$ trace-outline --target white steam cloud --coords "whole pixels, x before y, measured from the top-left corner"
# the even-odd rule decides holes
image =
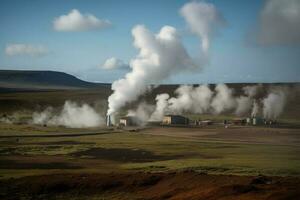
[[[211,105],[215,114],[218,114],[222,112],[227,111],[233,108],[235,108],[234,107],[236,103],[235,99],[233,96],[233,89],[228,88],[227,85],[223,84],[218,84],[215,89],[216,91],[216,95],[212,101]]]
[[[259,107],[255,99],[258,93],[262,88],[262,85],[260,84],[256,85],[246,86],[245,85],[242,89],[244,93],[244,95],[240,95],[242,96],[236,98],[236,107],[235,114],[238,116],[243,116],[247,114],[251,109],[252,111],[250,112],[252,112],[251,116],[255,117],[257,115]]]
[[[284,89],[282,88],[275,88],[274,90],[273,88],[266,98],[263,99],[263,114],[264,118],[271,119],[276,119],[283,111],[286,101],[286,93]]]
[[[152,114],[155,108],[153,105],[150,105],[144,102],[143,102],[139,104],[136,110],[129,110],[127,116],[131,116],[135,117],[135,123],[136,123],[140,125],[145,125],[151,116],[151,112]]]
[[[259,108],[260,108],[258,103],[255,99],[253,102],[253,103],[251,115],[251,117],[256,117],[257,116],[259,112]]]
[[[157,83],[167,78],[172,74],[179,71],[182,71],[197,68],[187,53],[181,42],[180,38],[175,28],[168,26],[163,27],[158,34],[153,34],[146,27],[139,25],[133,28],[132,32],[135,47],[140,51],[138,56],[134,59],[131,60],[130,64],[132,71],[126,74],[124,78],[116,81],[112,85],[113,94],[108,99],[109,104],[108,115],[110,115],[116,112],[127,103],[135,100],[147,90],[149,84],[153,83]]]
[[[40,113],[37,112],[33,113],[33,123],[35,124],[39,124],[43,125],[46,124],[52,126],[63,126],[73,128],[78,128],[97,127],[105,124],[104,120],[99,113],[98,113],[90,106],[86,104],[79,105],[76,103],[70,101],[66,101],[64,105],[62,110],[57,114],[55,114],[55,113],[51,107],[47,108],[47,109]]]
[[[210,107],[210,102],[213,94],[212,92],[207,85],[201,85],[198,87],[194,88],[193,86],[184,85],[177,88],[175,92],[177,95],[177,97],[170,98],[168,102],[169,102],[169,109],[171,113],[181,113],[185,112],[202,113],[207,112],[207,111]]]
[[[247,96],[251,98],[254,98],[257,94],[262,88],[262,85],[260,84],[256,85],[246,86],[245,85],[242,89]]]
[[[257,99],[258,90],[263,87],[260,85],[246,86],[242,88],[243,94],[239,96],[234,96],[235,91],[224,84],[218,84],[213,92],[207,85],[201,85],[197,87],[186,85],[182,85],[175,90],[176,97],[172,97],[170,98],[168,94],[160,94],[156,96],[156,107],[151,116],[150,121],[160,121],[165,114],[180,114],[184,113],[197,114],[208,114],[210,113],[215,114],[228,113],[232,112],[238,116],[250,116],[255,117],[259,115],[259,111],[262,110],[263,117],[267,119],[276,119],[282,112],[287,99],[287,88],[277,87],[272,87],[262,100]]]
[[[156,106],[155,110],[152,114],[150,120],[151,121],[158,121],[162,120],[168,106],[168,102],[169,96],[168,94],[160,94],[156,96]]]
[[[248,113],[252,106],[253,102],[251,98],[247,96],[241,96],[237,98],[236,99],[236,105],[237,103],[235,113],[237,116],[242,116]]]
[[[201,68],[207,61],[206,57],[210,42],[210,37],[218,26],[221,18],[215,7],[212,4],[191,2],[184,5],[180,12],[189,25],[192,32],[199,36],[202,42],[202,47],[199,55],[206,54],[198,60],[196,65],[194,60],[188,55],[187,51],[183,45],[178,33],[174,27],[170,26],[165,26],[156,34],[151,33],[144,25],[138,25],[133,28],[132,33],[134,40],[134,46],[139,50],[139,54],[135,58],[131,60],[130,65],[132,71],[126,74],[125,77],[119,80],[115,81],[112,85],[113,94],[108,99],[109,107],[107,113],[109,115],[113,115],[128,103],[135,100],[146,91],[149,84],[158,84],[162,81],[168,78],[173,74],[184,71],[188,71]]]

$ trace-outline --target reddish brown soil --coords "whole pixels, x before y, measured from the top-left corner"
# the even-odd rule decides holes
[[[208,175],[189,171],[185,172],[163,173],[126,173],[120,174],[116,173],[104,174],[82,174],[46,175],[4,180],[0,181],[0,199],[74,199],[74,197],[82,199],[88,199],[97,196],[101,199],[148,199],[154,200],[159,199],[182,200],[207,200],[218,199],[227,200],[231,199],[252,200],[280,200],[288,200],[299,199],[300,195],[300,178],[292,177],[268,177],[260,176],[256,177],[242,176]]]

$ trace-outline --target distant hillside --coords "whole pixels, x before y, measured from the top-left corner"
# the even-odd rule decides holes
[[[10,89],[49,89],[70,89],[91,88],[100,87],[108,84],[100,84],[88,82],[79,79],[69,74],[61,72],[51,71],[38,71],[4,70],[0,70],[0,88],[5,89],[3,88]]]

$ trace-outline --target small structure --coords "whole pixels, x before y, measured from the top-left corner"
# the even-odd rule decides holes
[[[265,120],[265,124],[268,125],[276,125],[277,123],[277,121],[275,120],[269,119],[271,120]]]
[[[195,126],[199,126],[200,124],[200,120],[195,120],[194,123]]]
[[[163,119],[162,123],[166,125],[188,125],[189,123],[189,119],[183,116],[179,115],[165,115]]]
[[[252,123],[252,118],[248,118],[250,117],[246,118],[246,123],[247,125],[251,125]]]
[[[137,117],[133,116],[128,116],[120,118],[120,120],[119,124],[122,126],[137,126],[139,123],[139,121]]]
[[[147,126],[159,126],[161,123],[161,121],[147,121]]]
[[[212,125],[213,123],[213,121],[211,120],[202,120],[204,121],[200,121],[200,125]]]
[[[252,124],[255,125],[263,125],[265,120],[263,118],[257,117],[253,117],[252,120]]]
[[[265,120],[263,118],[257,117],[251,117],[250,119],[250,117],[246,119],[247,126],[248,125],[261,125],[265,124]]]
[[[106,118],[106,124],[108,127],[112,126],[111,120],[111,116],[109,115],[107,115]]]
[[[232,123],[235,125],[245,125],[247,121],[246,119],[242,118],[236,118],[232,120]]]

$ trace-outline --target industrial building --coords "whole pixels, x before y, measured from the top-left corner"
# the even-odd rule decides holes
[[[124,126],[135,126],[139,125],[139,121],[137,117],[133,116],[128,116],[120,118],[120,120],[119,125]]]
[[[258,117],[250,117],[252,118],[247,118],[246,121],[247,124],[250,125],[261,125],[266,124],[264,122],[266,121],[262,118]]]
[[[247,123],[247,119],[241,118],[234,118],[232,121],[233,124],[236,125],[245,125]]]
[[[211,120],[203,120],[199,122],[199,125],[212,125],[213,123],[213,121]]]
[[[177,115],[165,115],[163,119],[162,123],[166,125],[188,125],[189,123],[189,119],[183,116]]]
[[[112,126],[111,120],[111,116],[109,115],[107,115],[106,118],[106,125],[109,126],[107,127]]]

